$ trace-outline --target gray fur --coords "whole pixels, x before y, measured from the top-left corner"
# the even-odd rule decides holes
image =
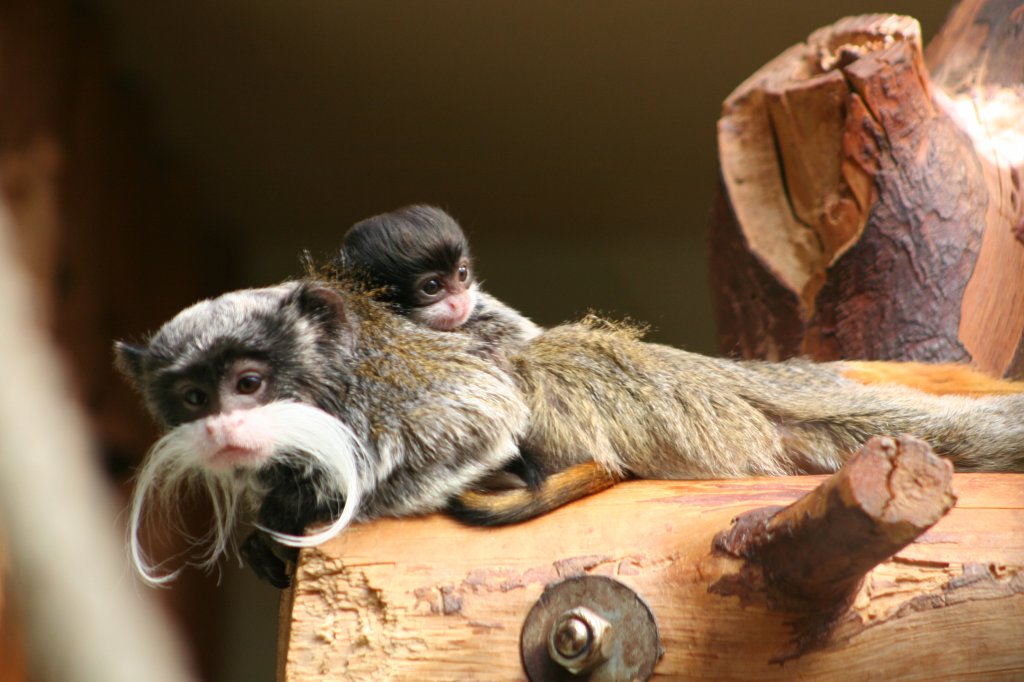
[[[471,315],[459,330],[506,351],[512,351],[522,347],[525,343],[543,332],[542,328],[514,309],[487,293],[477,286],[476,291],[477,302]]]

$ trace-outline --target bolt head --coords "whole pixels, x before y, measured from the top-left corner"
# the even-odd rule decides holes
[[[550,634],[548,644],[549,654],[553,660],[574,675],[590,670],[606,660],[606,643],[610,638],[611,624],[602,617],[586,607],[578,606],[565,612],[555,621]]]
[[[559,621],[554,631],[553,636],[554,647],[560,656],[570,659],[581,656],[592,643],[592,633],[586,622],[578,617],[572,616]]]

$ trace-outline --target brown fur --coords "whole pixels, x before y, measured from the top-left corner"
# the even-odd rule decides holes
[[[545,468],[554,474],[588,462],[601,467],[594,489],[625,477],[660,479],[729,477],[833,472],[872,435],[914,434],[930,442],[936,451],[951,458],[959,470],[1024,471],[1024,394],[1002,389],[1002,395],[970,398],[945,389],[940,396],[906,387],[916,368],[883,363],[739,362],[699,355],[640,340],[637,330],[590,321],[550,329],[510,358],[532,416],[521,446],[542,457]],[[582,479],[596,471],[579,468],[534,492],[518,491],[460,497],[455,512],[478,523],[501,523],[535,515],[590,491]],[[922,384],[952,389],[954,382],[939,382],[935,377],[972,375],[938,370]],[[874,373],[862,372],[851,379],[848,374],[867,365]],[[1006,389],[1005,382],[993,382],[995,387]]]

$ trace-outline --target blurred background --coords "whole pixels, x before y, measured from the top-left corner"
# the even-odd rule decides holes
[[[595,310],[651,323],[655,339],[702,352],[716,352],[705,264],[704,230],[717,183],[715,125],[722,101],[735,86],[781,51],[842,16],[878,11],[909,14],[921,20],[927,42],[953,3],[922,0],[881,3],[858,0],[555,2],[533,0],[400,2],[206,0],[157,3],[128,0],[11,0],[0,9],[0,187],[19,228],[20,256],[31,266],[41,297],[40,310],[64,353],[115,495],[125,495],[133,468],[156,435],[135,399],[111,369],[111,340],[139,338],[193,300],[229,289],[267,284],[297,273],[297,252],[330,253],[353,221],[414,202],[436,203],[454,215],[468,232],[486,288],[545,326]],[[188,573],[161,597],[189,639],[202,680],[273,680],[278,593],[230,563],[218,577]],[[22,680],[14,618],[5,616],[0,651],[0,679]]]

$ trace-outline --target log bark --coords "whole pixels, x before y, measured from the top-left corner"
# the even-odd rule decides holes
[[[712,279],[721,351],[736,355],[777,359],[802,354],[819,360],[850,358],[970,362],[996,376],[1021,377],[1024,342],[1024,211],[1019,191],[1024,153],[1024,36],[1021,13],[1014,3],[971,0],[959,6],[923,57],[918,22],[908,17],[877,15],[844,19],[819,31],[773,60],[736,89],[725,102],[718,129],[722,182],[711,224]]]
[[[1024,668],[1024,475],[954,475],[958,505],[916,540],[870,571],[820,639],[803,610],[772,602],[767,591],[731,592],[721,589],[723,579],[735,581],[750,570],[750,561],[713,547],[714,538],[737,516],[766,506],[790,504],[828,479],[820,476],[719,481],[652,481],[627,483],[533,521],[499,530],[465,527],[444,516],[380,521],[352,528],[337,539],[301,554],[295,588],[284,595],[282,613],[279,679],[289,681],[342,679],[525,680],[519,654],[519,634],[526,616],[547,585],[575,575],[609,575],[639,593],[655,612],[665,652],[652,679],[786,680],[814,679],[1020,679]],[[883,481],[860,489],[879,493],[888,490]]]

